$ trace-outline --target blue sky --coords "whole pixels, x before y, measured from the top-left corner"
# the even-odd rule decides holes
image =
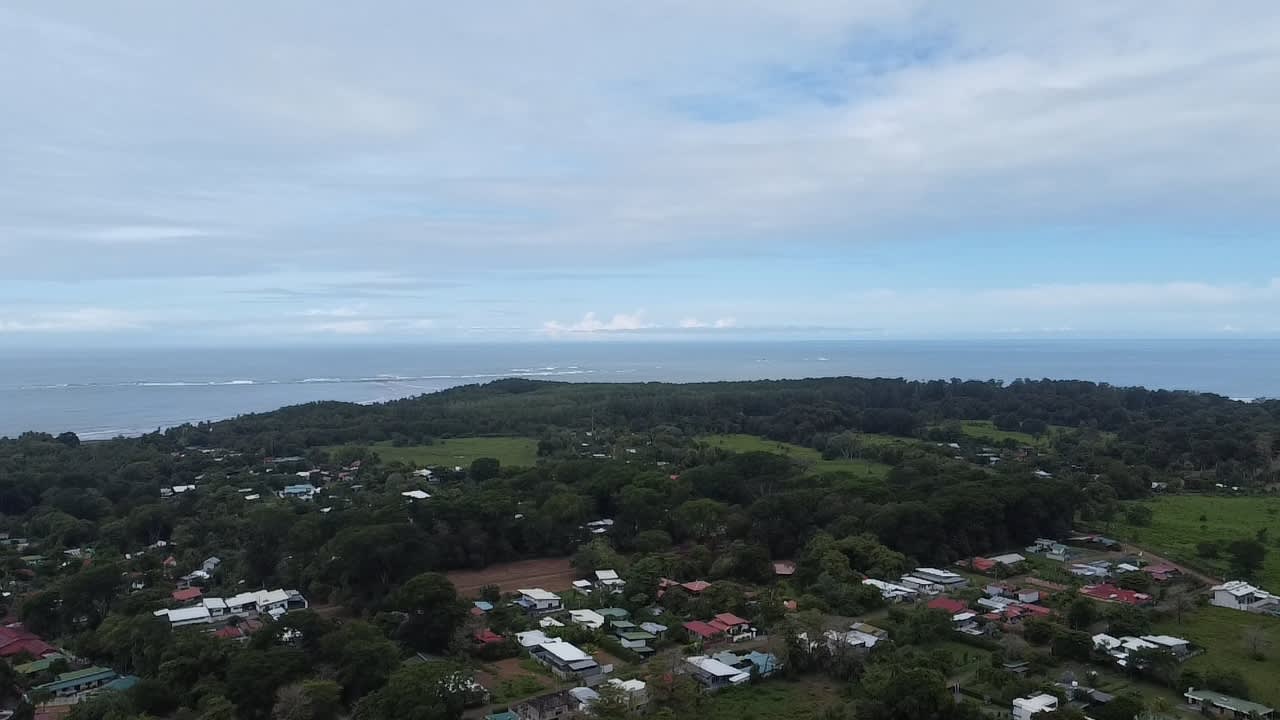
[[[1280,335],[1280,43],[1280,4],[1173,2],[971,3],[706,0],[696,3],[517,2],[494,6],[381,0],[368,3],[18,2],[0,7],[0,65],[10,68],[0,128],[0,345],[201,344],[685,337],[1232,337]]]

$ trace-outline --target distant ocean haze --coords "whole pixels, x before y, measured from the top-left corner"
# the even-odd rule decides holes
[[[598,382],[750,380],[831,376],[898,377],[913,379],[1078,379],[1155,388],[1205,391],[1241,399],[1280,396],[1280,340],[1112,340],[954,341],[816,341],[652,342],[626,341],[350,347],[56,351],[0,352],[0,435],[12,436],[27,430],[73,431],[88,439],[137,434],[182,423],[219,419],[321,399],[370,404],[505,377]]]

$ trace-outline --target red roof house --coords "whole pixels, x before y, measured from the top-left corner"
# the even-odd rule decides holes
[[[974,557],[968,563],[974,571],[985,573],[989,572],[996,567],[996,562],[992,559],[981,557]]]
[[[1180,574],[1179,568],[1168,564],[1157,564],[1148,566],[1142,569],[1142,572],[1149,574],[1152,578],[1158,582],[1164,582],[1168,581]]]
[[[749,621],[731,613],[721,613],[714,616],[713,620],[708,623],[714,626],[722,626],[726,630],[737,627],[744,626],[749,626]]]
[[[198,599],[202,596],[202,590],[197,587],[183,589],[174,591],[171,595],[173,599],[178,602],[187,602]]]
[[[693,594],[698,594],[704,591],[711,586],[711,583],[701,580],[689,581],[691,582],[682,583],[680,587]]]
[[[969,609],[967,604],[960,600],[950,598],[940,597],[931,601],[926,605],[929,609],[942,610],[954,615],[961,613],[967,612]]]
[[[1079,592],[1093,599],[1105,602],[1112,602],[1138,606],[1150,604],[1154,598],[1147,594],[1124,589],[1108,584],[1084,586]]]
[[[721,638],[724,633],[724,629],[702,621],[695,620],[683,623],[683,628],[690,633],[705,641],[713,640]]]
[[[485,629],[476,631],[473,636],[476,642],[486,645],[504,642],[504,639],[501,635],[494,633],[491,629],[485,628]]]
[[[792,561],[774,561],[773,566],[774,574],[778,576],[791,576],[795,574],[796,570],[796,564]]]
[[[37,659],[52,653],[57,652],[57,648],[45,642],[20,624],[8,625],[0,628],[0,658],[10,658],[26,652]]]

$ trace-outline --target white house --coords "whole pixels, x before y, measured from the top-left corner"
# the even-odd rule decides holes
[[[430,494],[422,490],[415,489],[413,490],[405,491],[401,493],[402,496],[407,498],[412,501],[415,500],[425,500],[431,498]]]
[[[1007,553],[1001,555],[990,557],[989,559],[999,564],[1007,566],[1012,566],[1026,561],[1025,556],[1017,553]]]
[[[704,656],[693,656],[685,659],[686,669],[690,675],[708,690],[716,690],[727,687],[746,684],[750,679],[750,674],[712,658]]]
[[[541,645],[548,642],[552,642],[553,638],[549,637],[541,630],[530,630],[516,633],[515,637],[518,643],[522,647],[527,649]]]
[[[577,609],[569,611],[570,621],[576,624],[589,629],[600,629],[605,624],[605,617],[596,611],[589,609]]]
[[[540,588],[517,589],[520,597],[515,603],[531,613],[544,613],[558,611],[562,606],[561,598],[556,594]]]
[[[926,567],[921,567],[912,572],[911,576],[922,579],[940,586],[946,590],[964,587],[968,585],[967,579],[963,576],[948,570]]]
[[[1231,581],[1212,588],[1213,594],[1209,604],[1221,607],[1243,611],[1258,612],[1280,603],[1280,599],[1275,595],[1262,590],[1243,581]]]
[[[1048,694],[1040,694],[1029,697],[1014,699],[1012,703],[1012,720],[1029,720],[1036,713],[1057,711],[1058,707],[1058,698]]]
[[[891,583],[877,579],[867,578],[862,581],[863,584],[874,587],[879,590],[883,598],[889,602],[905,602],[913,600],[918,596],[918,591],[914,589],[902,585]]]
[[[171,624],[172,628],[201,624],[206,624],[210,622],[210,611],[202,605],[192,607],[172,609],[155,610],[154,615],[158,617],[165,617]]]
[[[899,580],[900,585],[919,595],[934,595],[941,594],[944,589],[941,585],[926,579],[913,575],[904,575]]]
[[[597,570],[595,573],[595,586],[599,589],[614,593],[621,593],[625,586],[625,581],[621,579],[616,571],[609,569],[607,570]]]

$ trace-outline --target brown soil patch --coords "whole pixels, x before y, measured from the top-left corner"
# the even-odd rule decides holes
[[[479,570],[464,570],[447,572],[447,576],[461,596],[476,596],[485,585],[495,585],[505,592],[512,592],[520,588],[542,588],[553,592],[571,589],[576,573],[571,566],[569,558],[527,560],[498,564]]]

